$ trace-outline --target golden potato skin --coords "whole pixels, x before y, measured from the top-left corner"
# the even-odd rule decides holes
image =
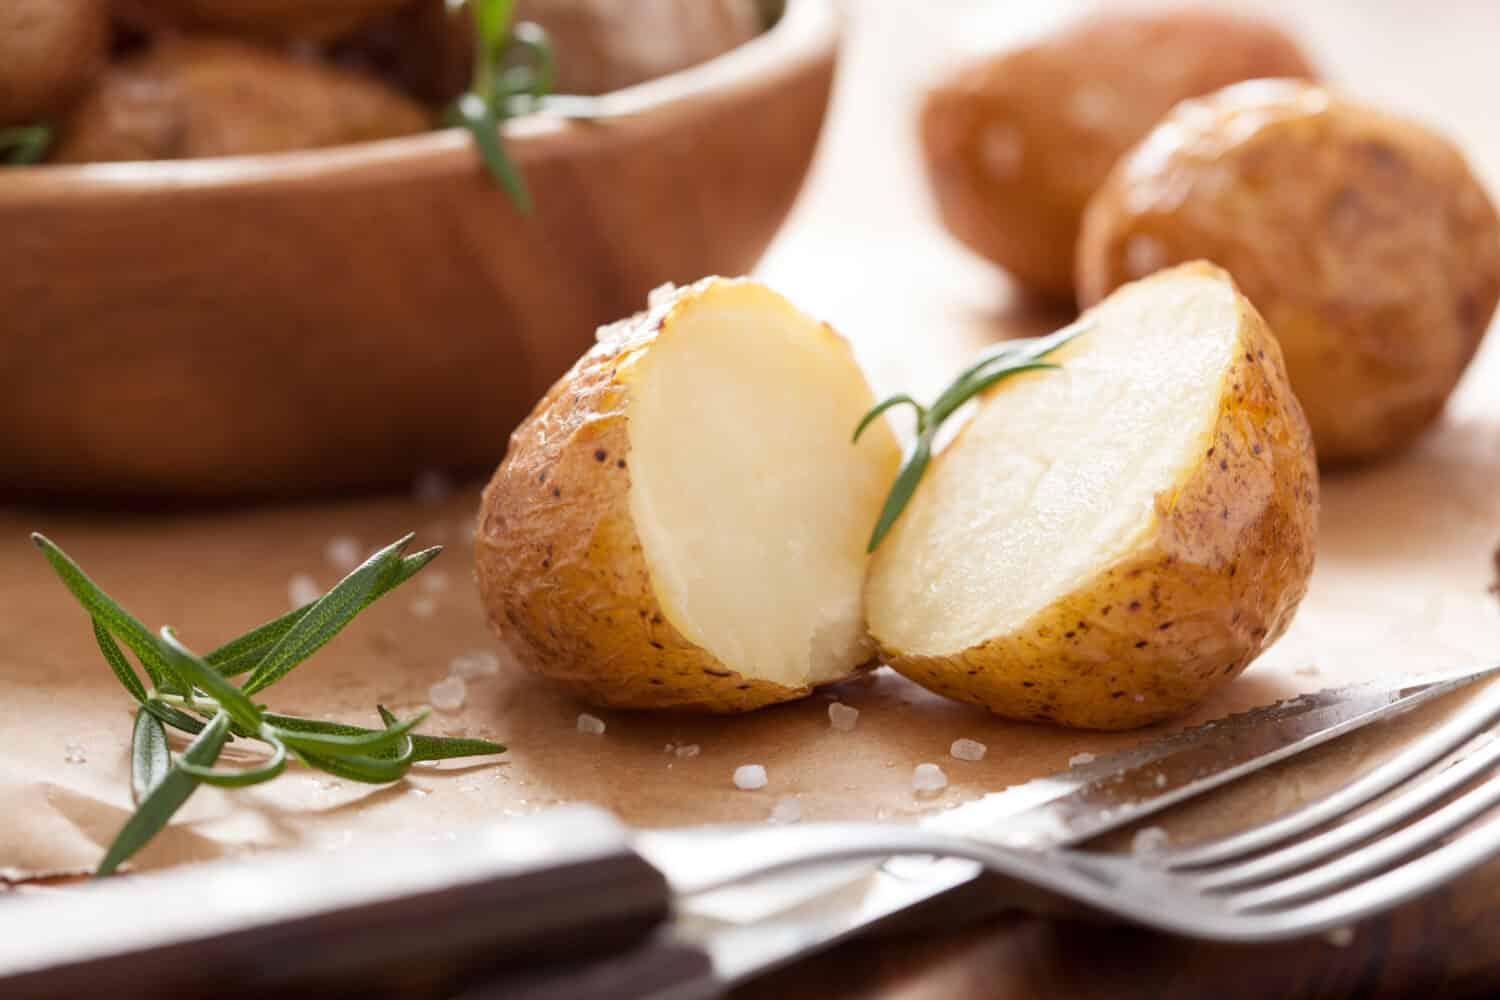
[[[1178,102],[1242,80],[1268,76],[1313,77],[1314,69],[1292,40],[1268,23],[1222,12],[1192,9],[1095,15],[1036,44],[979,60],[963,68],[928,94],[918,122],[929,180],[944,224],[956,238],[1003,268],[1035,293],[1063,300],[1072,298],[1074,250],[1084,206],[1118,159]]]
[[[431,125],[429,112],[421,105],[376,80],[330,67],[295,61],[244,43],[220,39],[185,38],[165,41],[149,52],[110,67],[65,121],[51,159],[56,162],[92,162],[191,158],[269,153],[358,142],[426,131]]]
[[[1252,305],[1242,298],[1239,356],[1226,381],[1210,443],[1201,460],[1175,488],[1157,495],[1154,540],[1039,614],[1014,633],[951,656],[912,656],[887,648],[890,666],[929,689],[1008,717],[1097,730],[1126,730],[1179,716],[1234,677],[1284,632],[1306,590],[1315,555],[1319,485],[1311,434],[1290,387],[1277,341]],[[1223,275],[1218,269],[1202,263],[1190,266]]]
[[[668,620],[656,598],[629,508],[630,467],[626,415],[630,390],[622,376],[672,319],[672,311],[722,279],[706,279],[652,310],[601,330],[600,339],[549,391],[511,437],[509,451],[483,494],[476,543],[476,580],[493,628],[523,666],[560,684],[588,703],[618,708],[676,708],[733,714],[804,696],[810,687],[788,687],[742,676],[682,635]]]
[[[5,0],[0,5],[0,126],[44,123],[71,103],[98,73],[106,60],[109,41],[109,19],[103,0]]]
[[[1278,339],[1325,466],[1366,461],[1404,448],[1434,421],[1477,348],[1500,298],[1500,221],[1494,205],[1453,144],[1426,128],[1308,84],[1260,80],[1182,105],[1117,168],[1089,206],[1077,261],[1078,294],[1083,303],[1097,301],[1118,285],[1172,262],[1206,257],[1225,267],[1265,316]]]
[[[215,30],[270,39],[283,40],[295,38],[326,39],[346,32],[372,18],[400,7],[409,0],[133,0],[133,14],[145,23]]]

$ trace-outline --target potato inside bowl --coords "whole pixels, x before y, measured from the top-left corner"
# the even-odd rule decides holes
[[[1192,263],[1127,286],[1084,315],[1085,332],[1050,357],[1062,370],[1026,373],[996,387],[932,467],[872,564],[866,595],[870,630],[898,671],[939,693],[980,705],[1004,716],[1101,729],[1136,727],[1180,714],[1237,674],[1284,631],[1308,584],[1316,536],[1317,474],[1307,425],[1287,382],[1279,349],[1260,316],[1219,269]]]
[[[509,451],[485,493],[476,548],[477,579],[492,622],[519,662],[598,705],[739,711],[800,696],[818,685],[845,677],[872,661],[861,596],[866,566],[865,535],[899,461],[894,437],[883,423],[852,447],[849,432],[874,399],[844,340],[764,287],[742,280],[708,279],[601,333],[601,341],[559,381],[515,433]]]

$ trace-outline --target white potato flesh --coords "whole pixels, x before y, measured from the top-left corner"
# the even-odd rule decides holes
[[[884,543],[867,592],[869,621],[875,637],[888,648],[919,655],[952,655],[1014,631],[1043,609],[1149,539],[1157,494],[1178,482],[1207,449],[1225,376],[1231,365],[1239,322],[1234,289],[1226,282],[1200,274],[1187,273],[1124,290],[1092,312],[1094,326],[1049,358],[1063,369],[1018,375],[1000,384],[979,406],[972,419],[930,469],[905,513]]]
[[[872,649],[865,626],[862,593],[867,560],[863,545],[899,461],[898,446],[884,423],[852,446],[851,431],[874,398],[845,341],[768,290],[748,283],[722,282],[675,308],[654,343],[629,372],[630,508],[657,598],[672,625],[727,666],[749,677],[795,687],[835,679],[868,660]]]

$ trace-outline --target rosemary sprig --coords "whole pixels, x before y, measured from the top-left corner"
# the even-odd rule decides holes
[[[43,124],[0,128],[0,162],[15,166],[30,165],[41,161],[51,143],[53,131],[51,126]]]
[[[95,875],[108,875],[161,831],[201,783],[233,788],[268,782],[283,773],[290,760],[356,781],[381,784],[401,779],[415,762],[504,753],[505,746],[488,740],[426,736],[413,732],[427,717],[426,709],[403,721],[379,705],[380,729],[271,712],[252,697],[284,677],[340,632],[360,611],[419,572],[441,551],[437,547],[405,555],[411,534],[377,552],[316,601],[263,624],[199,657],[168,627],[155,635],[108,595],[50,540],[36,533],[32,537],[67,587],[88,613],[100,651],[115,676],[138,705],[131,745],[131,781],[137,808],[108,849]],[[223,746],[237,736],[269,747],[266,758],[238,768],[215,766]],[[167,742],[167,726],[195,737],[174,761]],[[145,685],[116,640],[133,652],[151,682]],[[238,686],[229,678],[246,673],[250,675]]]
[[[867,552],[873,553],[898,519],[914,494],[930,462],[936,437],[940,427],[967,402],[1005,379],[1023,372],[1059,368],[1054,364],[1040,360],[1091,328],[1092,320],[1083,319],[1046,336],[1005,342],[985,352],[953,380],[930,406],[924,406],[907,394],[896,394],[881,401],[863,416],[852,435],[856,443],[866,428],[886,411],[898,406],[910,406],[916,414],[916,440],[906,456],[874,526],[867,547]]]
[[[531,214],[532,204],[522,173],[506,151],[499,127],[506,118],[535,109],[538,101],[552,90],[555,76],[555,64],[551,44],[542,28],[530,22],[511,25],[516,0],[463,0],[473,19],[474,35],[473,76],[469,90],[458,98],[444,115],[444,124],[466,128],[472,134],[477,150],[492,180],[509,194],[512,201],[523,214]]]

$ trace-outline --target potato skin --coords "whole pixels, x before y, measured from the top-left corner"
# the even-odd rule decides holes
[[[110,67],[65,121],[51,159],[56,162],[92,162],[169,159],[258,154],[343,144],[415,133],[430,128],[430,115],[421,105],[374,79],[324,66],[302,63],[244,43],[218,39],[184,38],[165,41],[149,52]]]
[[[1104,731],[1133,728],[1179,716],[1238,674],[1285,631],[1307,587],[1315,555],[1319,483],[1310,431],[1290,387],[1276,339],[1248,300],[1240,299],[1239,351],[1225,382],[1208,449],[1175,487],[1156,496],[1154,538],[1038,614],[1015,632],[952,656],[917,656],[886,648],[891,667],[932,690],[1008,717]],[[1218,269],[1201,263],[1188,266],[1222,276]]]
[[[296,38],[325,39],[344,33],[372,18],[400,7],[409,0],[134,0],[132,12],[141,23],[216,30],[268,39],[285,40]]]
[[[103,0],[7,0],[0,4],[0,126],[42,123],[61,111],[77,97],[104,65],[109,42],[109,19]]]
[[[1087,304],[1156,267],[1204,256],[1227,268],[1275,330],[1325,466],[1365,461],[1405,448],[1436,418],[1484,335],[1500,296],[1500,216],[1459,152],[1446,139],[1414,123],[1359,104],[1316,86],[1260,80],[1182,105],[1120,164],[1089,206],[1077,262],[1078,297]]]
[[[930,184],[944,224],[956,238],[1003,268],[1035,293],[1064,300],[1072,297],[1074,250],[1084,206],[1118,159],[1178,102],[1251,77],[1315,77],[1314,69],[1295,43],[1272,24],[1201,8],[1096,15],[1033,45],[984,58],[962,68],[928,94],[920,115],[920,131]]]
[[[483,495],[475,544],[476,578],[492,627],[523,666],[554,681],[589,703],[617,708],[676,708],[734,714],[807,695],[810,687],[789,687],[742,676],[682,635],[668,619],[657,601],[629,507],[628,370],[651,346],[676,309],[726,279],[705,279],[651,310],[601,330],[599,343],[559,379],[512,435],[509,450]]]

